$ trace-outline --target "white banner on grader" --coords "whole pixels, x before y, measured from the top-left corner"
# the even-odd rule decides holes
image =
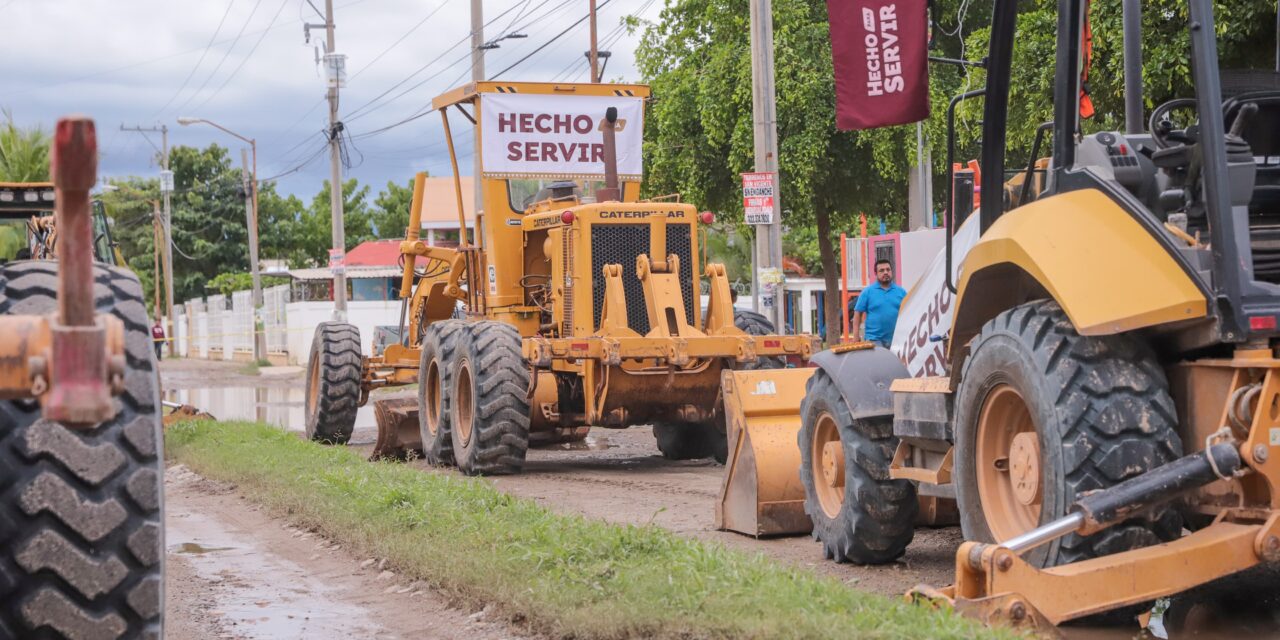
[[[483,172],[488,177],[594,178],[604,175],[604,153],[601,130],[608,107],[617,107],[616,149],[619,178],[639,180],[642,173],[643,100],[637,97],[621,96],[565,96],[510,93],[506,94],[484,94],[481,100],[481,129]]]

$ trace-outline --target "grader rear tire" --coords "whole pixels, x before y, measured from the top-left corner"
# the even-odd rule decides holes
[[[658,449],[664,458],[671,460],[683,460],[713,457],[716,452],[716,441],[725,439],[725,434],[710,423],[657,423],[652,426]]]
[[[898,441],[892,434],[892,415],[854,419],[831,376],[819,369],[809,380],[801,407],[802,426],[798,436],[801,459],[800,477],[805,491],[804,509],[813,522],[812,536],[823,544],[824,557],[840,562],[879,564],[890,562],[902,555],[914,536],[914,522],[919,508],[914,485],[908,480],[890,480],[888,468]]]
[[[340,322],[325,322],[316,327],[309,358],[305,410],[305,431],[308,439],[325,444],[345,444],[350,440],[360,402],[361,362],[361,345],[358,327]]]
[[[446,466],[455,464],[451,432],[451,382],[449,365],[457,355],[462,336],[467,330],[466,322],[459,320],[447,320],[433,323],[426,329],[422,346],[418,396],[419,421],[424,457],[430,465]]]
[[[1106,488],[1181,457],[1182,447],[1176,432],[1176,413],[1165,375],[1152,350],[1131,335],[1081,337],[1058,305],[1051,301],[1037,301],[1008,310],[987,323],[972,343],[956,395],[954,475],[962,527],[966,539],[990,542],[1006,539],[1062,516],[1081,492]],[[1072,534],[1027,553],[1025,559],[1037,567],[1050,567],[1172,540],[1181,533],[1181,518],[1174,506],[1163,506],[1151,516],[1137,517],[1088,537]]]
[[[113,419],[86,429],[72,429],[40,417],[40,404],[30,400],[0,401],[0,638],[130,638],[159,637],[163,615],[162,586],[164,555],[162,489],[163,463],[158,379],[142,291],[136,276],[124,269],[94,265],[94,294],[98,313],[110,313],[125,323],[125,390],[115,399],[119,410]],[[57,262],[15,262],[0,268],[0,315],[42,315],[56,312]]]
[[[459,469],[467,475],[517,474],[523,467],[528,446],[530,422],[530,409],[527,395],[530,382],[530,372],[522,356],[521,339],[515,328],[505,323],[490,321],[478,321],[469,324],[465,333],[460,336],[457,355],[451,364],[449,376],[453,391],[450,401],[451,421],[450,427],[455,461]]]

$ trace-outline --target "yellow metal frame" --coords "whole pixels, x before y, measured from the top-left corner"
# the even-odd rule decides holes
[[[1280,428],[1280,390],[1280,359],[1272,358],[1269,350],[1240,350],[1233,359],[1204,361],[1207,366],[1234,368],[1237,372],[1227,398],[1247,386],[1258,385],[1247,434],[1231,428],[1244,466],[1242,475],[1231,480],[1238,505],[1222,509],[1210,526],[1175,541],[1052,568],[1037,569],[1000,545],[966,541],[956,553],[956,584],[941,591],[918,587],[908,597],[948,602],[959,611],[987,622],[1019,626],[1047,626],[1177,593],[1265,562],[1280,561],[1280,439],[1271,438]],[[1204,442],[1184,442],[1189,453],[1203,449]],[[1229,407],[1223,406],[1221,426],[1229,425]]]

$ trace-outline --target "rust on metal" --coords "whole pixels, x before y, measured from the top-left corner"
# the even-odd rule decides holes
[[[377,424],[377,435],[370,459],[404,459],[410,455],[422,453],[422,444],[419,426],[418,403],[416,397],[398,397],[373,400],[375,417]]]

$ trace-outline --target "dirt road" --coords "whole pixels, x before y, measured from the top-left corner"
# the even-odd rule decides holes
[[[712,529],[712,519],[724,467],[707,460],[671,462],[659,457],[650,428],[637,427],[624,430],[596,429],[585,443],[530,450],[524,474],[494,479],[494,485],[505,492],[533,499],[555,511],[576,513],[613,522],[635,524],[651,522],[681,534],[752,552],[830,575],[858,588],[895,596],[920,583],[948,584],[952,578],[954,551],[961,538],[958,528],[920,529],[903,559],[881,567],[842,566],[822,559],[820,547],[807,536],[759,540]],[[193,360],[166,361],[161,369],[168,398],[195,404],[220,419],[254,419],[276,424],[292,431],[302,431],[304,382],[301,370],[265,370],[262,376],[244,376],[241,365]],[[361,409],[351,446],[368,455],[376,428],[370,406]],[[432,473],[455,473],[431,468],[420,461],[407,463]]]
[[[456,609],[424,584],[408,581],[380,568],[378,560],[355,558],[336,544],[274,520],[226,486],[203,478],[178,465],[166,472],[166,541],[168,547],[166,593],[166,636],[175,640],[202,640],[210,638],[454,638],[462,636],[487,640],[518,637],[519,633],[498,622],[488,621],[484,612],[471,613]]]

